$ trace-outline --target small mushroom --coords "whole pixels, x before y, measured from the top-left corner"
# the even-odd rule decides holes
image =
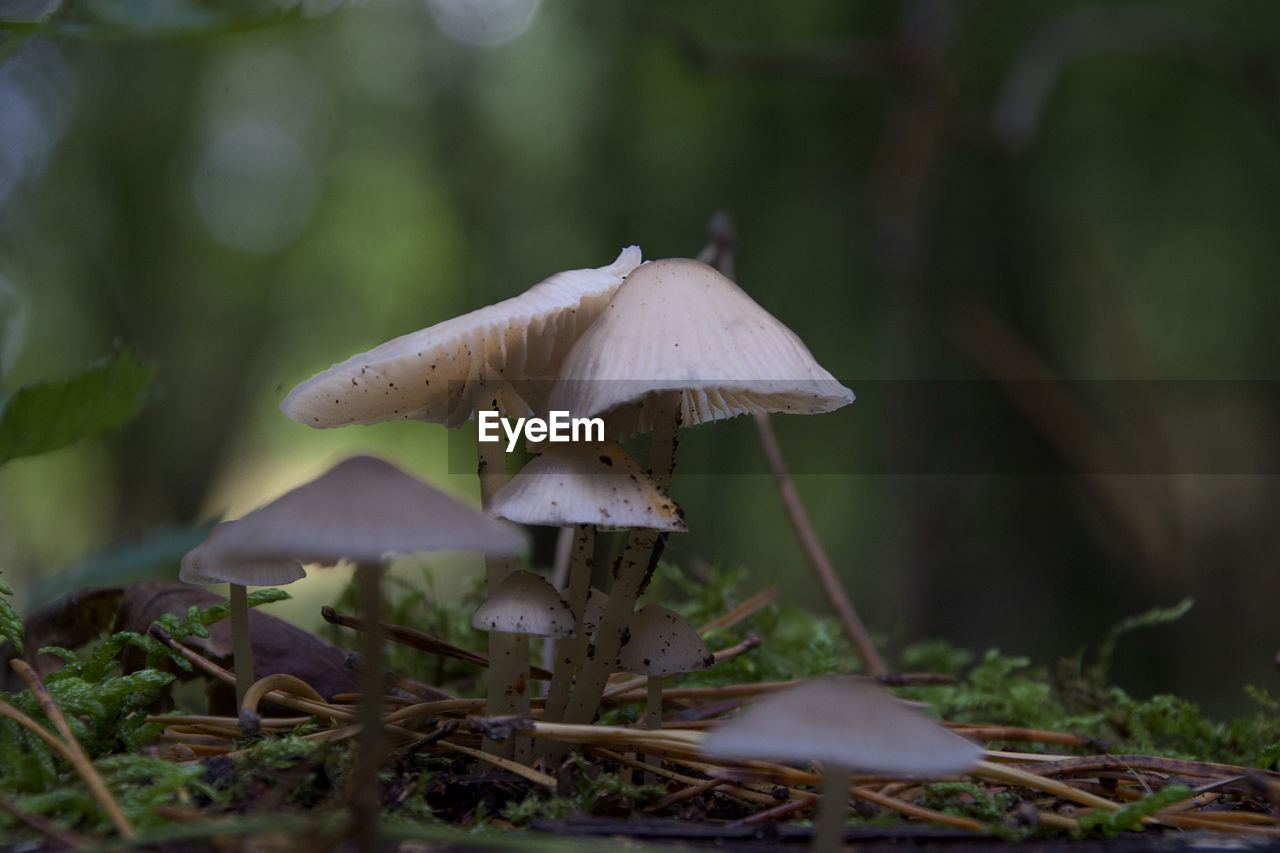
[[[647,694],[645,722],[647,728],[656,729],[661,728],[662,712],[662,680],[664,676],[706,669],[714,663],[714,658],[695,630],[679,615],[667,608],[657,605],[648,605],[638,610],[628,623],[629,640],[620,650],[617,667],[621,671],[647,676]]]
[[[813,840],[813,850],[839,850],[846,816],[850,774],[855,771],[898,778],[932,778],[962,774],[970,770],[983,754],[983,749],[910,708],[878,686],[865,682],[819,679],[765,698],[709,733],[699,750],[705,754],[727,758],[821,763],[823,768],[822,804]]]
[[[529,641],[531,637],[552,638],[570,637],[574,632],[574,621],[573,613],[551,584],[532,572],[516,569],[500,583],[474,613],[471,622],[473,628],[489,632],[499,632],[511,635],[515,639],[511,645],[514,667],[519,674],[511,688],[523,694],[528,692],[530,652]]]
[[[219,543],[235,539],[236,521],[229,521],[216,525],[204,542],[185,554],[181,560],[179,578],[188,584],[213,584],[225,582],[229,584],[230,619],[235,677],[236,707],[242,706],[245,692],[255,679],[252,644],[250,640],[247,586],[277,586],[286,585],[304,577],[306,573],[299,561],[291,558],[251,563],[225,559],[218,552]]]

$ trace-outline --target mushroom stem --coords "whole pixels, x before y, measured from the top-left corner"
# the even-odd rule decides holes
[[[848,801],[851,772],[850,768],[827,761],[823,766],[822,796],[814,826],[811,849],[820,853],[833,853],[842,849],[844,837],[844,830],[848,812]]]
[[[556,645],[556,657],[551,684],[547,697],[543,719],[550,721],[559,721],[565,712],[575,672],[581,665],[588,639],[584,624],[586,604],[590,591],[590,582],[593,565],[593,556],[595,529],[593,525],[582,524],[577,526],[571,552],[568,592],[566,602],[573,614],[575,622],[575,635],[559,641]]]
[[[572,545],[569,567],[569,584],[566,601],[573,614],[575,625],[574,636],[555,641],[556,655],[552,679],[545,703],[543,719],[552,722],[563,721],[570,698],[570,693],[575,677],[582,666],[589,639],[584,623],[594,561],[595,526],[582,524],[577,526]],[[568,745],[545,741],[539,753],[557,765],[569,751]]]
[[[663,675],[648,675],[647,680],[647,694],[645,714],[645,727],[652,730],[656,730],[662,728],[662,695]]]
[[[662,695],[663,675],[647,675],[646,685],[647,689],[644,718],[645,728],[652,730],[662,729]],[[655,784],[659,782],[658,777],[651,773],[637,774],[636,781],[640,784]],[[661,758],[657,756],[649,756],[646,763],[656,765],[661,764]]]
[[[383,671],[381,605],[381,577],[384,569],[380,563],[369,563],[356,566],[358,601],[365,627],[360,634],[360,701],[358,712],[360,727],[355,765],[349,781],[350,807],[359,850],[377,850],[378,826],[380,812],[378,774],[384,756],[383,721]]]
[[[254,681],[254,668],[253,653],[248,620],[247,587],[241,584],[230,583],[229,595],[231,628],[233,643],[233,656],[235,676],[236,704],[238,710],[243,703],[244,695]]]
[[[644,530],[632,530],[627,545],[615,568],[608,604],[592,645],[588,647],[587,657],[565,713],[565,722],[589,723],[594,717],[607,681],[616,663],[618,653],[623,644],[627,621],[633,612],[636,601],[649,582],[667,540],[667,534]],[[650,475],[660,487],[667,490],[673,469],[681,414],[682,396],[679,392],[654,396],[654,426],[650,447]]]
[[[513,648],[512,635],[492,631],[489,636],[489,650],[490,662],[487,713],[492,716],[529,716],[529,698],[526,684],[523,691],[517,689],[520,667]],[[478,474],[480,485],[482,506],[487,508],[493,496],[508,480],[505,453],[500,442],[477,442]],[[506,557],[485,556],[486,588],[492,592],[514,569],[514,561]],[[513,741],[500,742],[485,738],[484,751],[510,758],[514,756],[515,745]]]
[[[627,545],[615,568],[608,603],[593,642],[588,647],[585,661],[574,687],[564,715],[564,722],[584,724],[593,720],[608,678],[616,666],[619,651],[624,643],[624,635],[636,601],[649,581],[667,534],[648,530],[632,530]]]
[[[571,564],[574,545],[578,532],[574,527],[561,527],[558,532],[551,579],[552,586],[559,590],[568,590]],[[547,670],[553,670],[562,643],[553,641],[544,644],[542,656],[542,667]],[[549,683],[543,687],[549,688]],[[549,696],[549,690],[544,695]]]
[[[655,400],[654,425],[650,447],[649,465],[651,476],[661,489],[668,492],[674,466],[678,440],[678,431],[682,422],[682,394],[677,392],[659,395]]]

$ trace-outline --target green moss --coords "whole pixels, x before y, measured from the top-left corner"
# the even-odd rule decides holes
[[[11,642],[19,654],[23,653],[24,626],[21,618],[13,608],[7,597],[14,595],[12,589],[4,582],[0,580],[0,595],[6,596],[0,599],[0,638],[7,639]]]
[[[617,797],[629,801],[639,808],[656,801],[668,793],[665,787],[658,785],[638,785],[631,782],[632,770],[628,769],[617,772],[603,772],[587,763],[578,755],[573,755],[574,793],[570,796],[548,796],[536,790],[519,802],[509,803],[502,812],[502,818],[518,826],[523,825],[534,819],[562,818],[571,814],[590,812],[592,805],[600,797]]]

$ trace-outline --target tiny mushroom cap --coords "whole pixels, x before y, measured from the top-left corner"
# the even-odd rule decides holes
[[[442,423],[455,428],[473,415],[476,397],[487,380],[509,380],[520,385],[500,390],[506,410],[523,414],[543,411],[549,384],[573,343],[603,309],[625,276],[642,262],[638,246],[625,248],[613,263],[601,268],[566,271],[553,275],[520,295],[392,340],[335,365],[295,387],[280,406],[289,418],[319,429],[402,419]]]
[[[516,570],[500,583],[472,616],[472,626],[479,630],[542,637],[568,637],[574,634],[574,619],[570,609],[553,587],[540,576],[524,570]]]
[[[380,563],[386,554],[453,550],[505,554],[519,552],[527,546],[525,536],[517,527],[487,516],[378,458],[359,456],[342,461],[324,474],[235,521],[223,523],[183,561],[183,578],[205,583],[226,580],[244,584],[280,583],[280,576],[296,580],[302,570],[294,561],[332,565],[345,559],[359,564]],[[264,575],[251,575],[250,567],[269,567],[275,579],[261,580]]]
[[[594,324],[581,336],[565,359],[549,402],[551,410],[565,410],[578,417],[605,416],[607,437],[622,439],[652,428],[653,404],[644,398],[660,392],[680,392],[681,424],[687,426],[756,412],[821,413],[852,403],[855,395],[818,364],[799,337],[754,301],[742,288],[713,268],[696,260],[676,258],[647,262],[628,276]]]
[[[619,650],[619,670],[650,676],[663,676],[705,669],[714,664],[714,657],[693,628],[680,616],[667,608],[656,605],[648,605],[637,611],[628,623],[630,640]]]
[[[933,720],[913,710],[881,688],[864,682],[814,680],[756,703],[709,734],[699,749],[704,753],[729,758],[830,763],[857,771],[900,777],[934,777],[961,774],[971,770],[984,753],[979,746],[955,734]]]
[[[562,526],[589,524],[608,529],[651,529],[680,532],[687,530],[681,509],[650,477],[640,465],[616,442],[547,444],[541,454],[526,464],[492,499],[487,511],[499,517],[526,524]]]
[[[236,539],[236,521],[228,521],[217,524],[202,543],[185,554],[181,560],[179,577],[184,582],[194,584],[212,584],[228,582],[245,586],[279,586],[288,584],[305,577],[306,573],[299,560],[291,558],[255,561],[228,559],[219,549],[220,544],[232,542]]]

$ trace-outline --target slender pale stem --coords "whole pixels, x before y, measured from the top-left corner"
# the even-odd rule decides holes
[[[245,694],[253,682],[255,672],[249,622],[247,598],[247,589],[244,585],[231,583],[229,594],[231,628],[233,643],[233,656],[235,676],[236,702],[237,710],[243,705]]]
[[[558,591],[565,591],[569,583],[570,571],[574,542],[578,533],[574,527],[561,527],[558,532],[551,579],[552,586]],[[548,640],[543,644],[542,665],[544,669],[553,670],[561,643],[554,640]]]
[[[662,693],[663,677],[659,675],[648,675],[647,680],[647,692],[645,716],[645,728],[656,730],[662,728],[663,697]]]
[[[522,690],[517,688],[521,669],[514,653],[512,635],[492,631],[489,635],[489,652],[490,662],[487,713],[492,716],[529,716],[529,697],[526,680]],[[478,473],[480,484],[482,505],[487,507],[493,496],[507,481],[506,455],[501,442],[478,442]],[[493,591],[515,568],[514,560],[505,557],[485,556],[487,590]],[[484,750],[508,758],[514,755],[515,741],[498,742],[485,738]]]
[[[763,449],[775,478],[779,493],[791,522],[827,599],[839,618],[850,640],[854,643],[870,674],[876,676],[884,675],[888,671],[874,646],[869,634],[847,595],[806,513],[784,462],[779,445],[768,415],[756,414],[755,419]]]
[[[615,669],[619,651],[623,645],[627,627],[637,599],[648,583],[666,540],[666,534],[648,530],[632,530],[626,548],[615,569],[607,607],[571,696],[565,715],[565,722],[588,723],[593,719],[609,676]],[[668,393],[651,398],[655,407],[650,448],[650,474],[660,487],[667,489],[674,465],[678,430],[681,420],[681,393]]]
[[[585,724],[593,720],[609,675],[615,670],[627,625],[637,599],[651,575],[650,560],[661,534],[647,530],[635,530],[630,533],[626,547],[616,567],[607,605],[593,642],[589,645],[583,666],[575,683],[564,716],[565,722]]]
[[[682,423],[682,393],[674,392],[655,397],[654,422],[650,447],[649,467],[652,478],[663,491],[669,491],[671,478],[674,468],[678,439],[678,430]]]
[[[384,756],[383,716],[384,704],[381,604],[381,579],[383,568],[381,564],[361,564],[356,568],[358,597],[365,628],[360,634],[361,667],[360,672],[361,691],[358,718],[360,725],[356,761],[349,782],[350,807],[359,850],[376,850],[379,830],[380,809],[378,775]]]
[[[543,719],[550,721],[559,721],[563,716],[576,670],[581,666],[583,656],[588,644],[588,638],[584,623],[586,603],[590,593],[590,582],[592,573],[595,530],[594,525],[577,525],[571,549],[567,603],[574,616],[575,624],[575,636],[558,641],[556,645],[556,658],[554,663],[553,676],[547,698]]]
[[[811,849],[820,853],[835,853],[843,848],[844,833],[848,812],[848,802],[851,772],[849,768],[828,762],[823,765],[822,797],[814,827]]]

